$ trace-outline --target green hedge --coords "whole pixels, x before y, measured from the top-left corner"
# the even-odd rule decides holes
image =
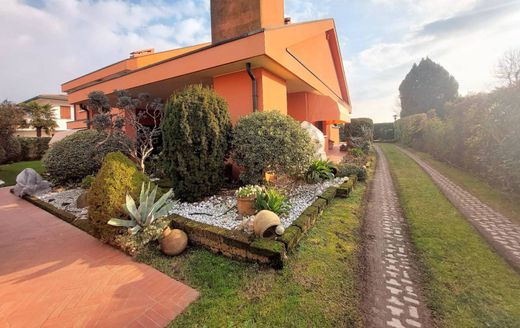
[[[50,137],[42,137],[38,138],[34,137],[33,138],[25,137],[19,137],[18,139],[21,145],[21,161],[27,161],[38,160],[42,158],[49,147],[49,143],[51,139]]]

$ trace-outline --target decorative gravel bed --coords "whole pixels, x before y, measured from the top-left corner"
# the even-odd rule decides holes
[[[212,225],[231,230],[234,229],[248,230],[247,225],[250,221],[251,217],[244,217],[238,214],[236,207],[236,199],[233,193],[228,192],[224,195],[217,195],[210,197],[203,201],[192,203],[180,203],[171,210],[170,214],[177,214],[195,221]],[[315,184],[295,184],[287,188],[285,192],[288,197],[291,206],[289,215],[280,217],[283,226],[287,228],[309,206],[330,186],[338,186],[349,178],[335,178],[335,179]],[[76,188],[67,190],[35,195],[36,197],[60,209],[67,211],[74,215],[79,219],[87,219],[87,208],[76,208],[76,200],[85,190],[81,188]]]
[[[249,219],[238,214],[236,207],[236,199],[234,195],[225,196],[217,195],[200,202],[190,203],[179,203],[169,214],[177,214],[193,220],[227,229],[244,229],[244,225]],[[292,186],[286,191],[291,207],[289,215],[280,217],[282,224],[286,228],[309,206],[330,186],[338,186],[349,178],[335,178],[335,179],[315,184],[301,184]]]
[[[87,208],[76,208],[76,202],[77,198],[85,191],[81,188],[72,189],[52,192],[43,194],[34,195],[38,198],[58,208],[66,211],[74,215],[79,219],[87,219]]]

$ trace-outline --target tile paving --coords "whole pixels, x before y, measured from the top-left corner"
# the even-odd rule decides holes
[[[9,188],[0,188],[0,195],[0,307],[0,327],[164,327],[200,295],[197,291],[179,282],[148,266],[134,261],[129,257],[69,224],[9,193]]]
[[[365,309],[367,309],[367,327],[390,327],[394,328],[413,327],[431,327],[430,314],[424,303],[418,281],[417,271],[414,266],[413,250],[408,238],[406,221],[401,210],[396,192],[390,174],[387,161],[379,147],[375,146],[377,154],[377,161],[375,175],[370,189],[369,202],[365,218],[364,233],[366,239],[365,250],[365,257],[367,262],[366,293],[363,300]]]

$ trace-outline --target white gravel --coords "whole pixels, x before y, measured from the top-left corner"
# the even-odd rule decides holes
[[[80,219],[87,219],[87,208],[80,209],[76,207],[76,201],[79,196],[85,191],[81,188],[74,188],[76,189],[71,189],[57,192],[53,192],[42,194],[33,195],[36,197],[58,208],[69,212],[75,216]]]
[[[192,203],[179,203],[169,214],[177,214],[195,221],[212,225],[228,229],[238,229],[243,221],[249,218],[240,216],[236,209],[236,200],[235,196],[213,196],[203,201]],[[296,185],[288,192],[288,196],[291,207],[289,215],[280,217],[282,224],[286,228],[309,206],[330,186],[338,186],[349,178],[335,178],[335,179],[316,184],[306,184]]]

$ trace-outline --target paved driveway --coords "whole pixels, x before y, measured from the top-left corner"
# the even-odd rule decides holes
[[[0,327],[163,327],[173,319],[198,297],[197,291],[177,281],[146,265],[135,262],[129,257],[69,224],[9,193],[9,188],[0,188]]]

